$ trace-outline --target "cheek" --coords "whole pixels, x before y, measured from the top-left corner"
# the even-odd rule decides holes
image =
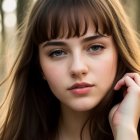
[[[96,71],[100,81],[99,81],[103,89],[104,88],[110,88],[113,82],[116,75],[117,69],[117,56],[113,56],[111,57],[105,57],[105,59],[103,59],[98,65],[97,63],[97,67]]]
[[[98,64],[98,73],[100,73],[103,77],[103,79],[106,79],[104,77],[109,77],[107,78],[111,77],[110,78],[115,76],[117,68],[116,63],[113,61],[103,61],[102,64],[101,62],[99,66]]]
[[[55,68],[52,66],[53,67],[48,66],[46,67],[42,67],[43,72],[46,79],[46,80],[52,82],[50,81],[55,82],[58,78],[59,80],[60,74],[61,76],[61,71],[60,70]]]
[[[45,78],[47,81],[51,89],[56,89],[61,86],[62,78],[66,76],[63,74],[65,74],[64,70],[66,70],[62,67],[59,67],[62,65],[56,66],[55,64],[55,66],[50,64],[49,66],[49,64],[46,66],[47,65],[43,66],[42,67],[42,68]]]

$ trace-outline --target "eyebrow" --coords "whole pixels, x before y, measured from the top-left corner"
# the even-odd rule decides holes
[[[43,47],[52,46],[68,46],[67,43],[66,43],[62,41],[47,41],[49,42],[45,42],[43,46]]]
[[[48,41],[44,42],[42,46],[44,47],[51,46],[68,46],[68,44],[62,41]],[[85,43],[86,42],[91,41],[105,37],[107,36],[101,34],[97,34],[97,35],[90,36],[83,39],[82,39],[81,43]]]
[[[91,41],[105,37],[107,36],[101,34],[97,34],[97,35],[90,36],[83,39],[82,42],[83,43],[90,41]]]

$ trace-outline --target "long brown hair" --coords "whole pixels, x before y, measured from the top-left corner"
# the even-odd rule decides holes
[[[113,136],[111,130],[108,120],[108,114],[113,105],[114,105],[122,100],[122,94],[114,94],[113,87],[117,80],[121,78],[126,72],[140,72],[140,58],[139,39],[129,24],[127,17],[119,1],[117,0],[38,0],[31,11],[30,15],[28,15],[27,19],[21,39],[20,51],[14,67],[15,71],[11,71],[10,75],[14,73],[10,90],[11,96],[8,109],[7,116],[1,128],[0,140],[7,140],[52,140],[56,139],[58,132],[58,123],[60,115],[60,107],[58,99],[53,95],[47,83],[43,78],[38,55],[38,46],[45,41],[53,39],[65,37],[65,38],[76,37],[74,36],[80,37],[86,33],[89,25],[89,19],[95,27],[97,33],[104,35],[110,35],[112,36],[117,47],[119,57],[118,64],[118,70],[111,89],[98,106],[93,109],[93,112],[88,120],[90,125],[89,128],[91,139],[100,140],[106,139],[113,140]],[[80,136],[82,140],[82,133],[84,130],[84,125]],[[140,127],[138,127],[138,131],[140,134]]]

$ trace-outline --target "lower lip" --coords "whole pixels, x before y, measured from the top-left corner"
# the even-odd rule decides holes
[[[75,89],[70,90],[72,94],[80,95],[87,94],[89,93],[92,87],[87,87],[83,88]]]

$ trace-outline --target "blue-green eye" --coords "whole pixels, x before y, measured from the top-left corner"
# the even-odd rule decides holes
[[[51,57],[61,57],[67,54],[62,50],[58,50],[60,49],[52,51],[49,53],[50,58]]]
[[[92,53],[98,53],[104,49],[104,46],[102,45],[94,44],[96,45],[91,45],[88,49],[89,52]]]

